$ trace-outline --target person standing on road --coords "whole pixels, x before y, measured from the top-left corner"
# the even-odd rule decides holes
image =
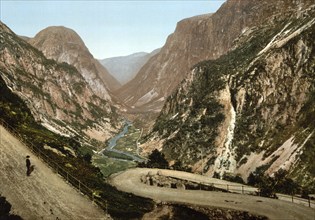
[[[26,161],[27,173],[26,171],[27,176],[30,176],[31,170],[31,163],[29,158],[31,157],[27,155],[26,157]]]

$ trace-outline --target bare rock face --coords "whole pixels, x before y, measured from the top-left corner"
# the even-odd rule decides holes
[[[35,119],[52,131],[69,136],[80,135],[87,141],[93,138],[100,141],[104,141],[110,137],[112,132],[116,130],[115,126],[119,126],[119,119],[106,94],[100,98],[98,91],[93,90],[84,77],[80,74],[76,68],[66,63],[57,63],[56,61],[48,59],[38,50],[16,35],[2,23],[0,23],[0,75],[10,89],[24,100],[31,111]],[[78,47],[83,43],[74,41],[74,48]],[[75,56],[70,53],[69,60],[74,59]],[[73,40],[70,35],[69,41]],[[51,52],[51,56],[56,53]]]
[[[180,21],[177,25],[175,32],[169,36],[166,43],[158,54],[150,59],[139,72],[135,78],[118,90],[116,94],[122,101],[135,109],[140,109],[143,111],[154,111],[158,112],[162,107],[166,99],[186,76],[192,67],[199,62],[210,59],[215,59],[226,53],[231,49],[233,42],[238,36],[249,28],[264,22],[272,15],[276,14],[280,14],[285,10],[289,10],[290,8],[307,7],[312,1],[308,0],[294,1],[296,0],[284,1],[239,0],[228,0],[216,13],[193,17]]]
[[[78,34],[74,31],[68,28],[57,26],[59,27],[49,27],[41,31],[33,38],[28,41],[31,45],[42,51],[45,56],[50,59],[53,59],[60,63],[64,62],[74,66],[81,74],[88,83],[92,89],[95,94],[102,98],[107,100],[111,100],[111,96],[108,92],[115,90],[120,87],[120,83],[111,75],[108,72],[105,67],[104,67],[95,59],[93,57]]]

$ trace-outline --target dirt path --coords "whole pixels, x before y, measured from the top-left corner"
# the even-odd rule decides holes
[[[154,199],[160,201],[185,203],[213,207],[218,207],[237,210],[247,211],[254,214],[265,216],[271,219],[279,219],[288,220],[292,219],[311,220],[315,220],[315,210],[311,208],[301,205],[279,200],[247,195],[228,193],[193,190],[183,190],[151,186],[141,183],[140,179],[142,175],[146,175],[150,171],[153,173],[157,173],[158,169],[145,169],[135,168],[137,169],[132,169],[113,176],[110,181],[112,185],[116,186],[119,189],[127,192],[131,192],[137,195]],[[161,170],[162,175],[170,175],[178,178],[200,180],[205,181],[207,177],[183,172],[166,170]]]
[[[31,153],[30,150],[9,133],[0,125],[0,194],[6,197],[8,201],[12,204],[11,214],[15,214],[19,215],[24,219],[48,219],[46,220],[55,219],[86,219],[90,220],[97,219],[109,219],[104,212],[95,205],[87,198],[82,195],[75,189],[69,185],[59,176],[55,173],[44,163]],[[35,169],[29,177],[26,176],[26,170],[25,159],[26,155],[30,155],[31,163],[35,165]]]

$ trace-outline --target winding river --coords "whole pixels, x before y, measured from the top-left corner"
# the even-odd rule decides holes
[[[115,136],[111,138],[108,142],[108,146],[99,152],[97,153],[105,155],[103,154],[106,152],[113,152],[117,154],[123,155],[129,157],[131,160],[139,162],[143,162],[144,160],[139,156],[134,155],[130,153],[123,151],[122,151],[115,149],[116,144],[117,146],[117,141],[128,133],[129,129],[129,128],[132,124],[131,122],[127,121],[126,120],[124,127],[122,131]],[[112,157],[115,159],[120,159],[118,158]]]

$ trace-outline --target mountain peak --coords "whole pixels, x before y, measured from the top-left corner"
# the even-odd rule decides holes
[[[58,62],[64,62],[69,64],[75,66],[88,83],[93,90],[98,96],[107,100],[111,99],[110,95],[108,94],[109,90],[115,90],[120,87],[120,83],[111,75],[109,73],[91,54],[81,38],[75,31],[69,28],[62,26],[53,26],[45,28],[41,31],[33,38],[28,42],[38,49],[42,51],[47,58],[56,60]]]
[[[56,59],[63,50],[82,50],[92,56],[88,51],[88,50],[80,36],[73,30],[69,28],[62,26],[50,26],[37,33],[36,36],[29,41],[32,45],[42,50],[45,55],[49,58]],[[62,59],[56,61],[67,62]]]

